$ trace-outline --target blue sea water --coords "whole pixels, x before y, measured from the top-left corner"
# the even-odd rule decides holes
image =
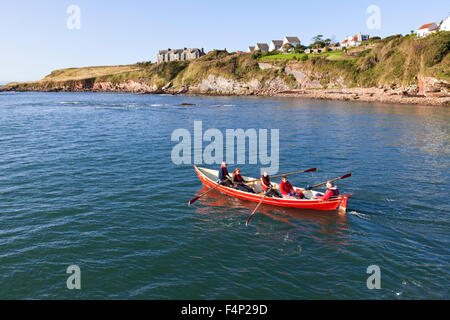
[[[421,106],[380,105],[281,98],[181,96],[91,93],[0,93],[0,299],[449,299],[449,187],[449,130],[450,112],[448,108]],[[342,193],[352,193],[346,216],[263,206],[247,228],[244,222],[256,205],[213,192],[188,208],[187,201],[204,190],[191,165],[175,165],[171,159],[173,130],[183,128],[193,132],[194,121],[202,121],[204,129],[280,129],[280,173],[318,167],[319,173],[291,176],[291,184],[301,186],[318,183],[351,172],[354,176],[337,183]],[[81,270],[81,290],[67,290],[67,268],[77,264]],[[378,264],[381,271],[381,290],[368,290],[367,267]],[[258,176],[260,165],[239,165],[245,175]],[[196,106],[180,106],[190,102]]]

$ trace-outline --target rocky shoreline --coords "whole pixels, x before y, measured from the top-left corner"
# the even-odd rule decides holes
[[[182,94],[191,95],[232,96],[269,96],[349,101],[356,101],[382,103],[407,104],[438,106],[450,106],[450,96],[446,89],[439,89],[427,87],[401,88],[396,89],[388,88],[310,88],[292,89],[280,79],[276,78],[268,83],[262,84],[256,80],[245,83],[238,82],[234,80],[211,76],[194,86],[184,86],[180,88],[173,87],[170,82],[163,87],[152,86],[142,82],[128,81],[124,83],[99,82],[95,83],[84,80],[53,84],[35,82],[32,86],[18,87],[10,86],[0,87],[0,91],[16,91],[20,92],[27,91],[52,92],[112,92],[142,94],[167,94],[178,95]]]
[[[353,88],[351,89],[342,89],[338,90],[334,89],[308,90],[294,90],[280,93],[276,95],[279,96],[305,98],[350,101],[356,101],[380,103],[407,104],[437,106],[450,106],[450,96],[438,95],[432,96],[428,95],[410,94],[403,90],[390,90],[375,88]]]

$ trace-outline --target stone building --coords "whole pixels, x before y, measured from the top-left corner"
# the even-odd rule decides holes
[[[172,61],[182,61],[195,59],[205,55],[204,49],[202,47],[201,49],[195,48],[173,49],[168,48],[170,49],[165,50],[161,50],[158,52],[157,59],[157,63],[160,63]]]

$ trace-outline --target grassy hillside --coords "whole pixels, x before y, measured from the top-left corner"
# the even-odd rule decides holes
[[[428,76],[443,80],[450,81],[450,32],[442,32],[423,39],[410,36],[395,36],[374,42],[372,45],[352,50],[345,54],[325,53],[320,57],[309,56],[307,60],[298,59],[303,68],[326,75],[330,78],[335,78],[342,76],[350,86],[372,87],[377,86],[405,86],[417,84],[418,76]]]
[[[295,79],[284,72],[286,66],[318,75],[320,82],[325,85],[342,78],[347,86],[371,87],[376,86],[405,86],[417,84],[419,76],[430,76],[450,82],[450,32],[441,32],[422,39],[411,36],[394,36],[379,40],[368,42],[364,46],[352,49],[347,52],[329,52],[318,54],[264,54],[232,53],[216,50],[196,60],[181,62],[170,62],[161,64],[141,63],[125,66],[118,66],[75,68],[54,71],[43,79],[36,82],[16,84],[9,84],[8,87],[20,90],[33,90],[58,88],[61,84],[81,82],[90,85],[99,82],[124,83],[130,80],[161,88],[170,83],[175,88],[194,85],[211,75],[244,82],[256,79],[262,82],[279,77],[292,87],[296,86]],[[270,63],[274,67],[264,70],[259,67],[260,62]]]

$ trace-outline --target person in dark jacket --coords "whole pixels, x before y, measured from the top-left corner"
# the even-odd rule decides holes
[[[221,184],[222,185],[229,187],[233,186],[233,184],[229,175],[227,168],[227,163],[225,162],[223,162],[219,171],[218,180],[217,182]]]
[[[273,189],[273,186],[270,181],[270,176],[269,178],[268,172],[264,172],[260,179],[260,183],[265,195],[273,197],[283,198],[282,197],[277,191]]]
[[[241,176],[239,168],[236,168],[232,175],[232,182],[235,188],[241,191],[252,193],[256,193],[255,192],[251,187],[244,183],[248,182]]]

